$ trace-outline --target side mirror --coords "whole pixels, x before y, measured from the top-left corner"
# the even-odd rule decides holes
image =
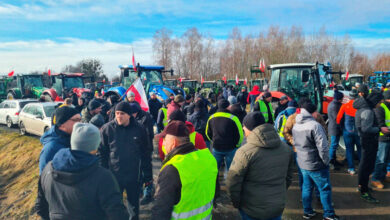
[[[41,115],[36,115],[36,119],[43,119],[43,116]]]
[[[302,71],[301,80],[304,84],[305,83],[309,81],[309,78],[310,74],[308,70],[304,70]]]

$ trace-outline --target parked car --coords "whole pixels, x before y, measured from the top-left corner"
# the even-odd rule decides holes
[[[15,125],[18,125],[19,119],[19,114],[22,108],[29,103],[38,102],[37,100],[31,99],[22,99],[18,100],[6,100],[1,103],[0,104],[0,124],[5,124],[10,128]]]
[[[42,103],[31,103],[26,105],[21,111],[19,115],[19,124],[20,134],[24,136],[27,132],[33,134],[40,136],[45,132],[51,128],[51,117],[57,107],[63,103],[57,102],[44,102]]]

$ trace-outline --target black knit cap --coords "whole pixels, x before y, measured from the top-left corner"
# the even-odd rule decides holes
[[[94,99],[92,100],[88,103],[88,110],[91,111],[92,111],[100,107],[101,105],[102,104],[98,101]]]
[[[129,103],[127,102],[121,101],[123,102],[118,103],[115,108],[115,111],[121,111],[127,113],[129,115],[133,114],[132,113],[131,107]]]
[[[172,120],[176,120],[184,122],[186,121],[186,117],[184,113],[183,112],[179,110],[176,110],[172,112],[171,113],[169,116],[169,120],[174,121]]]
[[[53,124],[59,126],[63,124],[75,115],[80,113],[75,109],[76,108],[65,106],[58,108],[55,111],[54,115]]]
[[[218,101],[218,109],[226,109],[230,104],[226,99],[222,99]]]
[[[258,126],[259,126],[265,123],[265,120],[262,114],[261,113],[256,111],[257,112],[252,112],[246,115],[243,120],[243,125],[248,129],[251,131]]]
[[[369,94],[369,90],[366,84],[363,84],[359,86],[358,91],[360,93],[365,93],[363,94],[367,95]]]
[[[178,137],[187,137],[189,136],[189,132],[184,122],[183,121],[179,121],[175,120],[170,122],[169,122],[167,126],[158,136],[161,138],[161,137],[165,137],[167,134]]]

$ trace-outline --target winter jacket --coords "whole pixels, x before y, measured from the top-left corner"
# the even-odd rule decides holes
[[[64,148],[70,148],[70,135],[66,133],[61,130],[55,125],[50,128],[48,132],[45,132],[41,138],[40,139],[41,144],[42,142],[43,147],[40,154],[39,161],[39,173],[41,174],[43,170],[47,163],[51,161],[56,153],[61,149]]]
[[[228,193],[235,207],[241,209],[247,214],[258,219],[269,219],[281,215],[284,209],[285,205],[287,190],[292,181],[294,162],[293,153],[290,147],[281,141],[273,126],[269,124],[264,124],[255,128],[247,138],[247,143],[237,150],[228,173],[227,182]]]
[[[244,111],[239,103],[235,103],[237,104],[234,104],[229,107],[229,111],[234,115],[238,117],[241,123],[242,123],[242,122],[244,118],[247,114],[245,110]]]
[[[275,120],[274,127],[277,131],[280,131],[281,128],[283,123],[283,116],[285,116],[288,120],[288,117],[296,112],[296,107],[289,107],[287,108],[281,112],[279,114],[276,118]],[[283,137],[283,141],[286,142],[288,142],[284,139]],[[287,121],[286,119],[286,123]]]
[[[37,213],[44,219],[59,220],[76,219],[122,219],[124,220],[129,218],[127,211],[123,203],[121,194],[117,183],[114,177],[110,171],[99,166],[98,161],[96,156],[80,151],[72,151],[68,149],[61,149],[47,165],[41,175],[38,186]]]
[[[119,185],[122,185],[129,182],[136,183],[140,181],[139,176],[140,166],[144,174],[145,179],[152,179],[152,174],[148,172],[147,167],[152,165],[145,163],[151,163],[147,158],[150,154],[150,150],[148,146],[146,130],[131,116],[129,125],[126,126],[118,125],[116,120],[106,123],[101,129],[101,143],[98,149],[97,155],[99,156],[101,166],[111,170],[118,181]]]
[[[274,116],[276,117],[283,111],[288,107],[288,103],[287,103],[283,105],[279,103],[278,107],[276,108]]]
[[[377,118],[378,126],[381,127],[388,127],[386,124],[385,111],[381,105],[380,107],[376,107],[374,110],[376,118]],[[390,134],[385,134],[381,136],[379,136],[379,141],[382,142],[389,142],[390,140]],[[384,103],[390,110],[390,103],[388,102],[384,102]]]
[[[273,124],[274,122],[274,117],[277,117],[274,114],[273,110],[272,109],[272,104],[270,109],[270,106],[269,108],[268,102],[263,100],[263,102],[264,102],[267,109],[268,115],[268,121],[266,118],[267,123]],[[259,102],[261,101],[259,98],[259,100],[255,102],[253,109],[253,111],[257,111],[261,112],[260,106]]]
[[[171,219],[172,210],[175,205],[178,204],[181,198],[181,189],[182,187],[179,174],[177,169],[172,165],[167,165],[164,169],[160,171],[157,182],[155,198],[155,201],[152,208],[152,220],[167,220]],[[170,152],[168,154],[163,163],[164,164],[167,162],[177,154],[185,154],[190,153],[196,150],[192,143],[187,143],[177,147]]]
[[[355,127],[355,115],[357,110],[354,107],[353,109],[353,104],[354,100],[350,100],[348,103],[342,104],[342,105],[337,115],[336,122],[338,124],[343,125],[344,130],[345,130],[350,133],[356,133],[357,135],[357,131]],[[341,122],[344,121],[344,123]]]
[[[364,98],[360,97],[354,101],[353,106],[357,111],[355,117],[355,125],[358,131],[359,136],[362,137],[372,137],[377,138],[379,135],[380,129],[378,125],[376,117],[372,107],[370,107],[369,103]]]
[[[290,115],[287,120],[285,126],[283,133],[284,137],[289,145],[294,146],[294,141],[292,133],[293,126],[295,125],[296,121],[296,117],[298,113],[293,113],[295,114]],[[313,112],[313,116],[317,122],[321,124],[325,131],[327,131],[325,122],[323,118],[320,113],[315,112],[314,114]],[[298,108],[297,107],[296,112],[300,112],[300,109]]]
[[[164,125],[163,123],[164,119],[165,115],[164,117],[164,113],[161,109],[158,111],[158,115],[156,123],[157,124],[157,128],[159,132],[163,130],[164,130]]]
[[[195,131],[199,133],[203,136],[204,140],[207,140],[207,138],[205,134],[205,132],[207,121],[209,117],[209,115],[207,111],[206,110],[202,110],[200,111],[196,111],[191,115],[188,117],[188,121],[192,123],[195,129]]]
[[[177,110],[181,110],[181,106],[173,101],[168,105],[167,112],[168,119],[169,117],[172,112]]]
[[[256,100],[256,98],[262,93],[259,90],[259,86],[257,85],[255,85],[249,93],[247,99],[247,103],[251,104],[250,105],[250,109],[253,110],[254,104]]]
[[[342,131],[340,125],[338,125],[336,121],[337,115],[342,104],[342,103],[335,100],[333,100],[328,106],[327,110],[328,112],[328,132],[330,136],[338,136],[342,134]]]
[[[81,115],[82,117],[81,122],[85,123],[89,123],[89,122],[93,116],[94,115],[91,115],[87,107],[86,107],[82,110]]]
[[[321,124],[316,121],[311,114],[304,109],[301,109],[301,113],[296,116],[296,122],[293,127],[293,131],[294,144],[297,154],[297,163],[301,169],[309,170],[313,171],[318,170],[325,168],[329,165],[329,150],[327,138],[325,131]]]
[[[247,103],[248,97],[248,92],[246,91],[242,92],[241,90],[237,95],[237,101],[243,108],[244,110],[246,106],[246,105],[248,102]]]
[[[204,149],[207,147],[205,141],[205,140],[201,134],[200,133],[196,133],[195,138],[195,148],[198,149]],[[165,156],[163,151],[162,150],[163,138],[161,138],[159,139],[158,148],[159,156],[162,161],[164,160]],[[193,132],[195,132],[195,128],[193,124],[190,122],[186,121],[185,123],[188,130],[190,134]]]
[[[150,114],[151,114],[154,121],[155,122],[157,121],[158,113],[159,109],[162,107],[162,103],[157,99],[149,99],[148,103],[149,107]]]
[[[209,123],[208,130],[206,130],[207,135],[211,138],[212,146],[215,150],[224,152],[231,151],[237,147],[238,142],[239,144],[240,136],[238,128],[233,120],[229,118],[223,117],[217,117],[209,119]],[[227,110],[218,110],[218,112],[222,112],[231,113]]]

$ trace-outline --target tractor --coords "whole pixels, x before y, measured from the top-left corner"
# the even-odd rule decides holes
[[[163,84],[168,87],[172,89],[176,95],[179,94],[183,95],[184,98],[186,94],[184,89],[181,86],[180,88],[179,81],[176,79],[167,79],[165,80],[164,80]]]
[[[375,71],[374,74],[376,75],[369,77],[369,84],[371,89],[376,87],[382,89],[383,86],[386,86],[387,83],[390,82],[390,71]]]
[[[84,73],[55,73],[51,75],[52,88],[43,91],[43,95],[45,96],[47,100],[56,101],[61,101],[67,98],[72,98],[72,102],[74,105],[77,104],[77,98],[82,97],[88,101],[92,99],[94,95],[90,89],[85,88],[84,80],[83,77]]]
[[[0,102],[1,102],[6,99],[7,99],[7,91],[8,83],[12,81],[12,78],[8,77],[1,77],[0,80]]]
[[[17,75],[12,78],[13,80],[9,83],[8,84],[7,95],[7,99],[12,99],[33,98],[39,98],[43,92],[43,91],[47,89],[43,85],[43,75],[37,74],[23,74],[21,75]]]
[[[346,76],[344,75],[346,74],[342,75],[342,85],[345,91],[351,91],[354,86],[355,88],[356,83],[358,83],[363,84],[364,80],[364,76],[360,74],[350,74],[347,81],[346,79],[345,81]]]
[[[176,95],[176,93],[169,87],[164,85],[162,75],[165,72],[170,72],[173,76],[173,70],[167,70],[169,71],[164,70],[164,66],[141,66],[138,64],[135,71],[132,65],[128,66],[127,65],[123,66],[119,66],[121,73],[120,77],[121,81],[120,86],[110,88],[105,94],[105,96],[116,95],[122,99],[125,99],[125,95],[126,91],[139,76],[143,84],[146,94],[147,98],[149,98],[151,92],[155,92],[158,99],[162,102],[167,99],[168,99],[171,94]]]
[[[201,85],[199,93],[204,97],[210,100],[212,101],[210,102],[216,102],[217,96],[217,82],[215,81],[204,81]]]
[[[197,80],[182,80],[181,84],[186,94],[189,94],[193,96],[195,93],[197,89],[198,85],[198,84]]]
[[[257,85],[260,88],[264,88],[262,87],[268,83],[264,76],[264,72],[261,71],[258,66],[251,66],[250,70],[251,76],[250,85],[250,90],[252,90],[253,86]],[[255,75],[255,77],[252,76]]]

